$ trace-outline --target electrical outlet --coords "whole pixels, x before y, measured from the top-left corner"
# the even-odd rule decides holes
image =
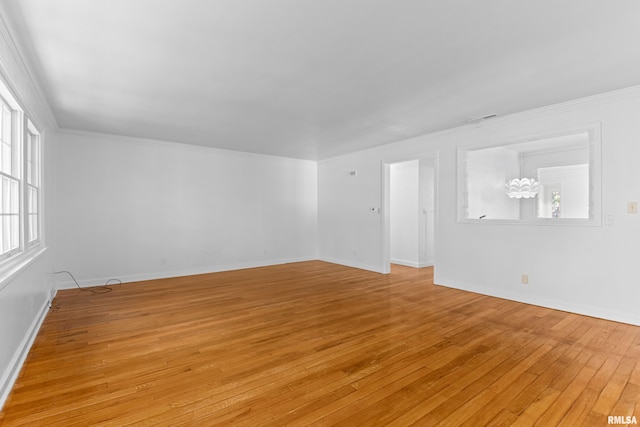
[[[522,274],[521,277],[521,284],[527,284],[529,283],[529,279],[528,274]]]
[[[615,217],[611,214],[605,216],[605,226],[612,227],[610,226],[614,226]]]
[[[636,202],[628,202],[628,206],[627,212],[630,214],[638,214],[638,203]]]

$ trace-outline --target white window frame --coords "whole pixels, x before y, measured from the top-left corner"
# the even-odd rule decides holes
[[[40,133],[29,119],[25,119],[24,146],[23,152],[24,158],[24,169],[25,173],[24,182],[24,223],[25,245],[27,249],[31,248],[39,243],[41,238],[41,179],[42,172],[41,161],[41,138]]]
[[[17,240],[17,246],[12,241],[11,249],[6,250],[0,245],[0,281],[0,290],[5,285],[8,279],[43,251],[42,244],[42,220],[43,216],[42,201],[42,134],[30,119],[12,94],[6,83],[0,77],[0,102],[11,111],[11,137],[12,163],[9,171],[0,163],[0,186],[9,180],[17,181],[17,197],[14,193],[16,208],[12,207],[10,213],[4,213],[7,209],[7,198],[11,198],[0,188],[0,227],[2,227],[2,221],[6,221],[3,217],[13,215],[13,209],[17,210],[18,225]],[[30,223],[29,212],[31,206],[36,219],[31,230],[26,229]],[[0,228],[0,240],[5,238],[7,230]],[[30,206],[28,202],[29,192],[35,193]],[[27,176],[28,170],[32,172],[31,176]],[[0,151],[3,143],[0,139]],[[0,114],[4,114],[1,108]]]
[[[21,132],[22,112],[13,98],[4,93],[0,93],[0,111],[2,122],[0,140],[0,185],[0,261],[7,259],[22,251],[22,201],[21,192],[22,170],[21,157],[22,145],[22,136]],[[10,134],[6,136],[7,120],[10,127]],[[18,222],[16,230],[12,223],[14,219]],[[5,113],[7,109],[10,117],[6,117]],[[10,152],[5,148],[8,144]],[[6,244],[11,249],[5,249]]]
[[[457,148],[457,223],[475,224],[554,226],[602,226],[602,168],[601,145],[601,123],[597,122],[519,138],[511,138],[498,143],[464,145]],[[589,183],[590,187],[589,212],[589,218],[545,218],[523,219],[501,219],[469,218],[467,214],[468,208],[468,200],[466,152],[480,149],[506,146],[541,139],[545,139],[578,133],[587,132],[589,136]]]

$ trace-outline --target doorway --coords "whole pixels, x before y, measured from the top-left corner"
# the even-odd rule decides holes
[[[383,269],[384,274],[390,272],[392,263],[416,268],[429,267],[435,264],[436,197],[437,161],[437,153],[430,153],[414,159],[385,163],[383,165]]]

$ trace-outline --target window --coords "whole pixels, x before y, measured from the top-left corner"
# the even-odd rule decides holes
[[[589,215],[589,164],[578,164],[566,166],[557,166],[545,168],[539,168],[537,176],[540,185],[538,218],[579,218],[588,219]]]
[[[0,82],[0,262],[5,260],[38,244],[41,236],[40,224],[41,210],[40,200],[41,196],[41,137],[33,123],[25,117],[25,114],[12,96],[7,87]]]
[[[458,149],[458,222],[507,223],[557,225],[601,225],[601,187],[600,128],[599,123],[543,135],[503,141],[497,145],[462,147]]]
[[[20,199],[19,194],[20,176],[19,163],[17,159],[19,152],[17,129],[14,125],[17,121],[17,114],[8,104],[4,98],[0,98],[1,117],[0,128],[1,141],[0,160],[0,197],[2,201],[0,208],[0,257],[7,257],[20,248]]]
[[[25,197],[26,201],[26,240],[28,247],[39,241],[39,209],[40,187],[40,137],[32,123],[28,120],[27,125],[25,154],[26,186],[26,193]]]
[[[553,191],[551,197],[551,208],[552,218],[560,218],[560,192],[558,191]]]

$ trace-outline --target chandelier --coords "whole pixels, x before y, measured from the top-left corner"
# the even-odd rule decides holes
[[[518,199],[523,198],[534,198],[539,191],[540,185],[535,179],[531,178],[516,178],[511,180],[505,185],[506,189],[506,193],[509,198],[514,198]]]

